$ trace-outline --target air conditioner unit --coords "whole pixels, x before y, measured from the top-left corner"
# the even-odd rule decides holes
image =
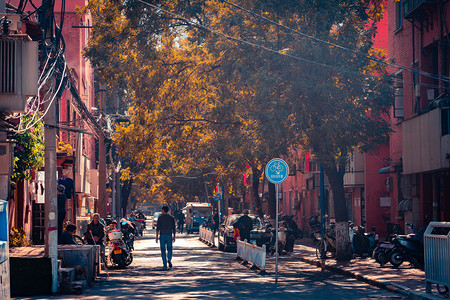
[[[26,101],[28,97],[37,95],[38,89],[38,78],[39,74],[38,55],[38,42],[28,41],[29,37],[26,35],[11,35],[0,39],[0,93],[0,111],[17,112],[21,112],[25,111]]]

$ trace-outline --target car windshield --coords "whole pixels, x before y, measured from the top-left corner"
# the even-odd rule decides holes
[[[253,222],[253,228],[259,228],[263,226],[263,223],[260,217],[258,216],[253,215],[249,215]],[[231,226],[235,223],[236,223],[240,216],[241,218],[242,214],[233,214],[235,215],[231,215],[227,218],[226,225],[227,226]]]

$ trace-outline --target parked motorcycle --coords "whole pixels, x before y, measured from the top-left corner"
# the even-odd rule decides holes
[[[286,247],[286,243],[287,235],[286,233],[288,229],[286,227],[284,223],[280,223],[279,225],[278,232],[278,254],[281,255],[285,249]],[[270,252],[273,256],[276,250],[276,249],[275,245],[276,241],[275,229],[276,228],[272,229],[272,235],[270,245]]]
[[[321,224],[318,219],[318,216],[311,216],[309,221],[310,229],[310,235],[314,242],[318,242],[321,238]]]
[[[365,229],[363,226],[356,226],[356,230],[352,227],[353,235],[351,234],[352,249],[355,254],[359,256],[364,257],[368,256],[371,257],[375,248],[376,248],[378,240],[378,236],[376,234],[376,228],[373,226],[371,230],[372,232],[366,234]]]
[[[400,225],[396,224],[395,223],[385,240],[381,241],[378,242],[373,252],[373,257],[376,261],[382,267],[387,263],[390,261],[390,257],[393,250],[395,246],[392,242],[392,241],[397,235],[401,233],[401,229]]]
[[[114,230],[110,232],[109,231],[108,236],[110,241],[109,258],[111,265],[115,265],[120,268],[123,268],[131,264],[133,260],[133,257],[130,249],[123,239],[123,233],[119,230]]]
[[[405,261],[409,261],[414,267],[423,268],[424,266],[424,249],[423,245],[421,241],[415,237],[415,234],[409,234],[407,235],[398,235],[393,239],[392,243],[394,246],[390,253],[389,259],[392,265],[397,268]]]

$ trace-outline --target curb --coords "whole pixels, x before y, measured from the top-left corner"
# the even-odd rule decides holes
[[[444,298],[429,294],[418,292],[413,291],[409,288],[395,283],[389,282],[383,282],[363,275],[359,273],[344,270],[338,267],[327,265],[320,261],[313,259],[306,258],[302,257],[296,255],[295,258],[301,261],[309,264],[314,265],[322,269],[355,279],[388,291],[393,292],[400,294],[404,296],[408,296],[408,299],[430,299],[434,300],[439,299],[444,299]]]

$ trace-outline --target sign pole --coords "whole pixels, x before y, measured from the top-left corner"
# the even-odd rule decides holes
[[[276,275],[275,279],[275,283],[277,283],[278,279],[278,239],[279,221],[279,207],[278,190],[279,184],[275,184],[276,190],[276,198],[275,196],[276,202],[276,228],[275,233],[276,237],[275,242],[276,258],[275,275]]]
[[[275,184],[276,193],[275,197],[276,203],[276,213],[275,244],[276,260],[275,271],[275,284],[278,280],[278,259],[279,253],[278,245],[279,215],[279,184],[283,182],[287,179],[289,172],[289,168],[286,162],[279,158],[275,158],[270,160],[266,166],[265,171],[267,179],[272,183]]]

